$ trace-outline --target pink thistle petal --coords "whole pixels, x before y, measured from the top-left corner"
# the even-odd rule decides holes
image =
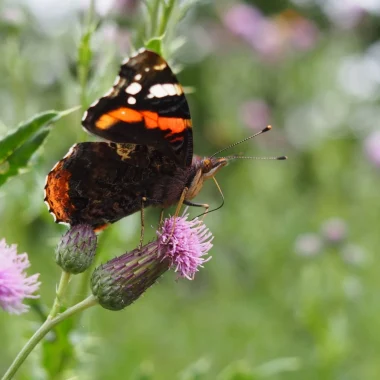
[[[30,267],[30,262],[26,253],[18,254],[17,253],[16,245],[7,246],[4,238],[0,242],[0,307],[12,314],[20,314],[28,311],[29,307],[23,304],[23,300],[26,298],[37,298],[40,296],[32,294],[39,289],[40,283],[38,279],[39,274],[35,274],[31,276],[27,277],[25,270]]]
[[[212,242],[213,238],[212,234],[204,224],[204,223],[197,218],[190,221],[187,220],[189,214],[185,214],[180,217],[171,217],[165,220],[160,231],[157,231],[158,239],[158,251],[162,259],[168,259],[175,271],[179,273],[179,276],[190,280],[194,279],[195,274],[203,264],[211,259],[212,257],[204,258],[212,247]]]

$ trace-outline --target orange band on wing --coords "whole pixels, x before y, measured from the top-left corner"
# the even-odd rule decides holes
[[[115,124],[120,121],[128,123],[133,123],[140,122],[144,120],[146,128],[151,129],[158,128],[162,130],[169,130],[173,134],[181,133],[186,129],[191,127],[191,120],[187,119],[171,117],[160,117],[157,112],[147,111],[137,111],[130,108],[122,107],[103,115],[97,120],[96,125],[97,129],[105,130],[111,128]]]
[[[142,114],[138,111],[128,108],[123,107],[109,112],[103,115],[98,119],[96,123],[96,127],[103,130],[111,128],[115,124],[120,121],[128,123],[132,123],[141,122],[143,118]]]
[[[170,117],[160,117],[157,113],[149,111],[143,111],[141,112],[144,117],[146,127],[150,129],[157,128],[164,130],[170,130],[172,134],[184,132],[183,131],[191,126],[191,119],[187,119]]]

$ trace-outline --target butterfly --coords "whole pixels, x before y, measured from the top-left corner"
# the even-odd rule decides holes
[[[91,225],[95,230],[100,230],[106,226],[149,206],[157,206],[165,208],[181,202],[188,205],[207,207],[208,205],[193,203],[192,199],[198,194],[206,180],[214,177],[217,172],[229,162],[227,157],[201,157],[193,154],[193,142],[192,125],[189,108],[183,89],[166,61],[159,55],[152,51],[142,50],[122,63],[118,76],[112,88],[102,97],[90,106],[83,116],[82,123],[85,130],[106,140],[101,142],[85,142],[74,145],[63,159],[58,162],[48,174],[45,187],[45,201],[57,222],[73,225],[83,223]]]

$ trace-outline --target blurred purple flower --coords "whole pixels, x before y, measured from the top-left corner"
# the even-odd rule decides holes
[[[247,40],[249,40],[254,36],[261,32],[262,24],[265,20],[265,19],[259,10],[249,5],[245,4],[237,4],[230,8],[223,16],[223,21],[226,27],[234,34],[242,37]]]
[[[347,226],[344,220],[339,218],[334,218],[327,220],[322,224],[321,231],[322,235],[327,242],[333,244],[338,244],[342,242],[346,239],[347,235]]]
[[[331,0],[324,3],[323,8],[324,12],[333,23],[340,28],[345,29],[351,29],[356,27],[364,19],[368,12],[360,3],[360,1],[351,1]]]
[[[270,108],[264,100],[260,99],[252,99],[242,104],[240,110],[239,115],[241,115],[241,121],[248,127],[255,131],[260,130],[269,124],[270,124],[271,114]]]
[[[40,283],[38,280],[39,274],[35,274],[29,277],[26,275],[25,271],[30,265],[27,253],[17,254],[17,246],[15,245],[7,246],[4,238],[0,242],[0,307],[11,314],[20,314],[25,312],[30,308],[22,303],[25,298],[38,298],[38,295],[32,295],[39,289]]]
[[[354,244],[351,243],[344,246],[341,251],[341,256],[345,262],[351,265],[359,267],[363,266],[367,261],[367,255],[365,251],[361,246]]]
[[[258,9],[246,4],[237,4],[231,8],[224,14],[223,19],[224,25],[234,34],[244,39],[259,55],[263,59],[271,61],[276,61],[283,57],[290,49],[301,50],[307,50],[312,48],[315,44],[318,37],[318,31],[313,23],[296,12],[292,10],[287,10],[272,18],[266,18]]]
[[[116,44],[119,50],[123,52],[128,51],[131,45],[131,33],[128,29],[120,27],[115,23],[106,23],[99,28],[99,32],[103,35],[105,42],[115,45]]]
[[[313,22],[307,19],[297,15],[296,14],[290,23],[289,38],[295,49],[300,50],[309,50],[313,48],[318,38],[318,30]],[[289,27],[289,20],[288,25]]]
[[[365,152],[368,158],[371,163],[378,167],[380,167],[380,131],[375,131],[368,136],[364,143],[364,146]]]
[[[140,4],[140,1],[136,0],[115,0],[111,9],[112,12],[116,14],[128,17],[132,17],[135,13],[137,9]]]
[[[318,234],[312,233],[306,233],[298,236],[295,242],[294,247],[295,252],[300,256],[311,257],[318,255],[321,252],[323,245],[322,239],[320,238]]]

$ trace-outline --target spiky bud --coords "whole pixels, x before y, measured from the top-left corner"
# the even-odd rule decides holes
[[[92,263],[94,258],[97,244],[97,238],[91,226],[85,224],[81,224],[71,227],[62,237],[56,249],[56,262],[63,270],[69,273],[76,274],[81,273],[88,269]]]

